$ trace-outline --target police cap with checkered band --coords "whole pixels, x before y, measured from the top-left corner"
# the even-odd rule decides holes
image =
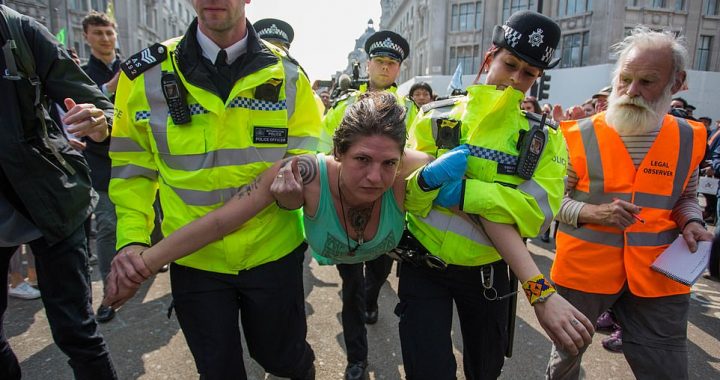
[[[493,33],[493,44],[508,50],[533,66],[543,69],[554,68],[559,62],[560,58],[552,59],[561,37],[561,31],[559,25],[549,17],[533,11],[519,11],[512,14],[502,26],[495,26]]]
[[[268,18],[257,21],[253,25],[257,34],[261,38],[270,42],[277,41],[288,46],[289,47],[294,38],[294,30],[288,23],[278,19]]]
[[[365,44],[365,50],[371,59],[372,58],[378,56],[387,57],[402,62],[408,55],[410,50],[408,42],[400,35],[391,31],[378,31],[368,38]]]

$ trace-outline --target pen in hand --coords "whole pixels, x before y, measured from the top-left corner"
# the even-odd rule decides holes
[[[631,212],[632,217],[638,221],[643,224],[645,224],[645,220],[640,217],[636,214]],[[620,201],[620,199],[614,196],[613,201]]]
[[[645,224],[645,220],[638,216],[637,214],[631,213],[631,214],[633,217],[634,218],[638,221],[644,224]]]

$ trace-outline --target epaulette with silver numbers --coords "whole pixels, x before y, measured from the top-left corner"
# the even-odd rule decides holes
[[[445,99],[431,102],[422,106],[421,111],[426,114],[429,110],[455,105],[462,97],[457,95],[456,97],[452,97]]]
[[[140,75],[149,69],[164,61],[167,55],[167,49],[164,45],[157,43],[144,49],[130,57],[121,64],[121,68],[127,77],[131,80],[133,80]]]
[[[533,112],[522,111],[527,119],[532,123],[538,123],[542,122],[543,118],[542,114],[533,113]],[[545,126],[547,126],[553,129],[553,130],[557,130],[559,126],[558,123],[551,119],[547,117],[545,119]]]

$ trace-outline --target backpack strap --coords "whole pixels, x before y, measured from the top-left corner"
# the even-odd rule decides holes
[[[35,60],[22,28],[23,15],[4,5],[0,5],[0,32],[5,43],[2,49],[7,68],[1,78],[12,80],[28,80],[35,92],[34,105],[35,113],[41,129],[41,138],[61,165],[72,175],[76,173],[75,169],[68,163],[56,147],[50,142],[45,117],[47,113],[43,102],[44,98],[43,94],[42,83],[36,72]]]

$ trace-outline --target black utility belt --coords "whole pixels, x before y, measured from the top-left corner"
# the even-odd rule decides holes
[[[403,235],[398,245],[387,254],[396,261],[411,264],[418,267],[423,267],[434,270],[443,271],[447,268],[447,264],[441,258],[430,253],[408,230],[404,230]]]

